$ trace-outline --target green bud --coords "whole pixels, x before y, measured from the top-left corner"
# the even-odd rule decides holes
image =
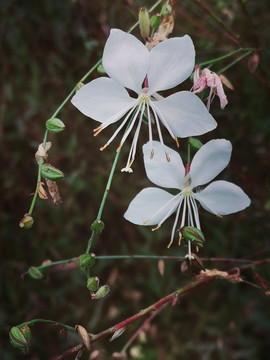
[[[31,331],[28,325],[24,325],[26,326],[16,326],[12,327],[9,333],[11,344],[16,348],[20,350],[23,354],[27,354],[29,350],[29,346],[31,338]]]
[[[139,14],[139,24],[141,35],[144,39],[147,39],[149,37],[150,31],[150,24],[148,11],[144,7],[140,9]]]
[[[172,8],[170,4],[169,3],[168,1],[167,3],[166,3],[162,6],[161,13],[164,17],[165,16],[168,15],[172,13]]]
[[[99,75],[106,76],[107,74],[102,64],[101,64],[97,67],[97,71]]]
[[[21,228],[30,229],[32,226],[34,222],[34,220],[30,215],[26,214],[20,222],[19,225]]]
[[[28,273],[30,276],[31,277],[34,279],[36,279],[41,280],[39,279],[43,278],[43,274],[37,267],[31,266],[30,268],[29,266]]]
[[[150,24],[152,28],[153,29],[157,29],[160,25],[162,21],[162,19],[160,15],[155,15],[151,17],[150,20]]]
[[[189,226],[187,227],[181,227],[179,231],[183,238],[190,241],[196,245],[196,246],[203,247],[203,245],[205,241],[204,235],[203,235],[202,231],[194,227]]]
[[[64,177],[64,175],[62,171],[50,165],[43,164],[41,168],[41,173],[43,177],[48,179],[51,180],[55,181],[60,179]]]
[[[90,268],[95,264],[95,254],[91,253],[89,254],[84,254],[80,256],[80,267],[82,271],[86,271]]]
[[[48,120],[47,119],[46,125],[46,129],[51,133],[58,133],[64,130],[65,126],[65,125],[60,119],[56,118],[52,118]]]
[[[103,230],[105,226],[106,225],[102,222],[104,221],[99,220],[95,220],[91,225],[91,230],[95,232],[97,234],[101,234],[101,233]]]
[[[100,287],[95,294],[93,294],[92,298],[96,300],[103,298],[109,293],[110,289],[108,285],[104,285]]]
[[[99,286],[99,278],[97,277],[90,277],[87,282],[87,287],[91,293],[92,293],[98,290]]]
[[[191,138],[193,137],[189,138],[189,144],[194,148],[198,150],[199,149],[200,149],[203,144],[202,145],[201,141],[195,138]]]

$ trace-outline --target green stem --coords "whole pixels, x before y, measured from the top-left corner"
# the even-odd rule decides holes
[[[219,74],[226,71],[228,69],[233,66],[238,62],[242,60],[243,58],[249,55],[254,51],[252,50],[249,51],[239,57],[228,65],[223,68],[217,72]]]
[[[239,52],[243,51],[248,52],[252,52],[256,49],[252,48],[242,48],[232,51],[229,53],[220,57],[210,60],[200,63],[197,65],[204,66],[210,64],[212,64],[223,60],[229,57],[234,55]]]
[[[69,331],[76,332],[75,328],[72,327],[68,325],[64,324],[63,323],[51,320],[39,319],[34,319],[23,323],[17,326],[21,327],[26,325],[30,326],[36,323],[45,323],[52,324],[54,325],[63,327]]]
[[[32,214],[36,201],[38,193],[38,184],[41,180],[41,167],[44,161],[44,157],[40,157],[39,163],[38,166],[38,172],[37,183],[34,195],[28,213],[30,215]],[[77,84],[69,94],[66,98],[57,109],[51,118],[55,118],[62,109],[75,93],[77,88]],[[92,73],[100,64],[101,64],[102,60],[101,58],[82,78],[80,81],[81,82],[85,81]],[[158,0],[150,9],[150,13],[152,11],[159,6],[162,2],[162,0]],[[46,131],[43,140],[43,148],[45,148],[48,133],[47,129]],[[126,32],[131,33],[139,24],[139,22],[137,22]],[[92,243],[93,239],[91,242]]]
[[[96,220],[101,220],[101,218],[103,210],[108,194],[109,193],[111,184],[115,170],[119,157],[121,151],[121,147],[117,152],[112,166],[108,180],[106,186],[101,203],[99,209],[98,214]],[[89,253],[93,244],[94,239],[96,235],[96,231],[92,231],[92,233],[87,246],[86,253]]]

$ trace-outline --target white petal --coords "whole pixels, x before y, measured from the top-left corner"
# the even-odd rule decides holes
[[[84,115],[88,116],[102,123],[112,117],[111,123],[112,123],[118,120],[134,105],[135,99],[131,98],[126,90],[116,82],[108,78],[103,77],[96,79],[85,85],[79,90],[75,94],[71,101],[73,105],[77,107]]]
[[[167,213],[168,218],[175,210],[180,201],[178,195],[174,196],[164,190],[156,188],[146,188],[141,191],[131,202],[124,216],[127,220],[135,224],[142,225],[157,225],[164,217]],[[161,209],[158,213],[156,212]],[[164,206],[167,202],[168,204]]]
[[[145,167],[148,178],[156,185],[168,188],[173,188],[180,189],[182,184],[183,179],[185,175],[185,169],[182,160],[180,156],[177,152],[166,146],[157,141],[152,141],[152,148],[150,142],[149,142],[143,146],[144,160]],[[167,152],[170,161],[168,162],[165,152]],[[154,151],[152,159],[151,157],[152,149]]]
[[[158,110],[161,116],[161,120],[163,116],[176,137],[185,137],[202,135],[203,134],[214,129],[217,125],[217,123],[208,111],[202,101],[194,94],[188,91],[183,91],[174,94],[164,99],[158,101],[152,102]]]
[[[105,70],[110,77],[124,86],[139,93],[142,88],[142,83],[146,75],[149,65],[149,52],[143,44],[134,36],[117,29],[112,29],[109,37],[105,45],[102,62]]]
[[[194,67],[195,57],[195,52],[193,43],[191,39],[188,35],[181,37],[173,38],[164,41],[155,46],[150,52],[150,61],[149,70],[147,74],[149,85],[149,92],[152,94],[157,91],[169,89],[181,83],[189,77]]]
[[[216,139],[210,141],[203,145],[195,155],[191,163],[190,170],[191,182],[191,186],[194,187],[206,184],[218,175],[228,164],[230,160],[232,150],[232,146],[230,142],[224,139]]]
[[[250,205],[250,199],[243,191],[240,187],[232,183],[225,181],[215,181],[208,186],[203,190],[193,195],[200,202],[204,209],[212,213],[220,215],[225,215],[233,213],[240,211],[244,209]]]

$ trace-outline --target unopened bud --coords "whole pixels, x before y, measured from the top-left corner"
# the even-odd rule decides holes
[[[190,137],[189,140],[189,144],[194,148],[197,150],[199,150],[203,144],[202,143],[201,141],[195,138]]]
[[[151,28],[155,30],[156,29],[159,27],[162,21],[162,18],[160,14],[156,14],[158,15],[155,15],[150,18],[150,22]]]
[[[16,348],[20,350],[23,354],[27,354],[29,350],[29,346],[31,338],[31,331],[28,325],[24,325],[26,326],[16,326],[12,327],[9,333],[11,344]]]
[[[46,129],[51,133],[58,133],[64,130],[65,126],[65,125],[60,119],[56,118],[52,118],[48,120],[47,119],[46,125]]]
[[[103,230],[105,226],[104,222],[100,220],[95,220],[91,225],[91,230],[95,232],[97,234],[101,234],[101,233]]]
[[[90,293],[93,293],[98,290],[99,286],[99,278],[97,277],[90,277],[87,282],[87,288],[89,289]]]
[[[21,220],[19,225],[21,228],[30,229],[32,226],[34,222],[34,220],[30,215],[26,214],[25,215],[22,220]]]
[[[50,165],[43,164],[41,168],[41,175],[45,178],[50,179],[48,180],[53,180],[55,181],[60,179],[64,177],[64,175],[62,171]]]
[[[97,300],[105,297],[109,293],[110,289],[108,285],[104,285],[100,287],[94,295],[93,293],[92,299],[93,299]]]
[[[43,278],[43,274],[37,267],[31,266],[30,268],[29,266],[28,273],[30,276],[31,277],[34,279],[41,280],[39,279]]]
[[[80,266],[81,270],[87,272],[89,268],[90,268],[94,265],[95,261],[95,254],[91,253],[89,254],[84,254],[80,256]]]
[[[101,64],[97,67],[97,71],[99,75],[106,76],[107,74],[102,64]]]
[[[205,240],[204,236],[201,230],[197,228],[189,226],[185,227],[181,227],[179,231],[182,236],[185,240],[191,241],[195,245],[199,247],[203,247]]]
[[[141,35],[144,39],[148,39],[150,34],[150,24],[148,11],[144,7],[140,9],[139,14],[139,24]]]

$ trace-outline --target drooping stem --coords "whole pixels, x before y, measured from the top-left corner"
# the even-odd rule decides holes
[[[35,324],[36,323],[43,323],[52,324],[56,326],[60,326],[64,328],[69,331],[74,332],[76,332],[75,328],[60,322],[52,320],[40,319],[34,319],[23,323],[17,326],[21,327],[26,325],[30,326]]]

